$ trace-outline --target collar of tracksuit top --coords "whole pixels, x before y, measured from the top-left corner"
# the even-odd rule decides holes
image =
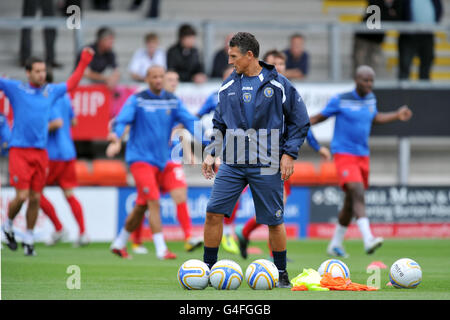
[[[245,111],[243,101],[241,98],[242,96],[242,86],[241,82],[243,75],[241,74],[237,74],[234,70],[232,74],[229,79],[224,85],[221,89],[225,90],[232,86],[235,87],[238,92],[237,96],[239,97],[240,105],[241,122],[238,126],[244,130],[250,129],[246,120]],[[260,60],[259,63],[263,68],[270,70],[266,77],[263,78],[262,82],[255,95],[255,99],[260,97],[259,91],[264,89],[264,88],[268,83],[276,78],[278,74],[274,66],[266,63]],[[218,101],[220,102],[220,90],[218,93]],[[256,100],[256,106],[257,108],[258,105]],[[261,72],[259,76],[263,75]],[[255,110],[255,115],[256,113],[256,108]]]

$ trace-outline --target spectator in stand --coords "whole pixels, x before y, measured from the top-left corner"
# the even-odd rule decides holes
[[[419,75],[419,79],[424,80],[429,80],[434,57],[434,36],[433,32],[420,32],[416,33],[401,33],[398,39],[399,73],[399,80],[408,79],[410,74],[410,68],[414,57],[418,55],[420,60]],[[401,21],[408,21],[413,23],[426,24],[432,25],[437,24],[442,16],[443,10],[441,0],[402,0],[401,14]]]
[[[167,55],[167,68],[175,71],[179,74],[181,82],[188,82],[192,81],[196,83],[203,83],[208,79],[204,71],[204,67],[200,60],[200,55],[198,50],[195,46],[196,38],[196,31],[190,24],[183,24],[178,31],[178,42],[169,48]]]
[[[146,78],[146,72],[148,68],[154,65],[158,65],[162,66],[166,69],[166,54],[164,50],[159,47],[159,39],[157,34],[153,33],[148,33],[144,39],[145,44],[145,48],[141,48],[136,51],[133,56],[130,62],[128,69],[133,80],[143,82]]]
[[[41,8],[43,17],[55,17],[53,0],[43,0],[39,1],[33,0],[23,0],[22,17],[27,18],[35,17],[39,6]],[[56,28],[44,28],[44,32],[45,52],[46,56],[45,60],[47,68],[61,68],[62,64],[55,62],[55,51],[54,47],[56,38]],[[25,62],[30,58],[32,50],[31,28],[24,28],[21,30],[20,49],[20,65],[25,67]]]
[[[225,43],[224,47],[217,51],[214,57],[213,64],[213,68],[211,73],[211,77],[214,78],[222,78],[224,72],[227,68],[229,66],[228,61],[228,56],[229,42],[234,34],[228,34],[225,39]]]
[[[146,16],[148,18],[158,18],[159,14],[159,7],[160,1],[158,0],[149,0],[150,4],[147,11]],[[133,0],[129,8],[129,11],[134,11],[139,9],[143,1],[141,0]]]
[[[382,57],[382,52],[381,45],[384,39],[385,35],[384,33],[355,33],[353,51],[353,74],[360,65],[368,65],[372,67],[378,75],[378,69],[381,65]],[[375,5],[380,8],[380,15],[381,21],[392,21],[399,20],[400,16],[400,0],[371,0],[368,2],[368,6]],[[366,13],[361,20],[365,23],[372,14]]]
[[[95,51],[95,55],[85,72],[83,76],[93,82],[106,84],[112,91],[117,85],[120,78],[120,72],[116,60],[116,56],[113,50],[115,35],[113,30],[107,27],[101,27],[97,32],[95,44],[88,45]],[[79,60],[79,56],[77,57],[77,64]]]
[[[284,52],[287,58],[286,63],[286,70],[285,74],[288,79],[293,80],[299,80],[303,79],[307,76],[309,69],[309,55],[304,49],[304,36],[300,34],[295,34],[290,37],[290,48],[285,50]]]

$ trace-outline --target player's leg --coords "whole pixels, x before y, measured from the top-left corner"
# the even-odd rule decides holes
[[[279,272],[279,281],[277,286],[283,288],[290,288],[290,283],[287,271],[287,243],[286,232],[284,222],[283,183],[280,172],[270,175],[261,174],[261,168],[247,168],[247,176],[255,205],[256,217],[256,223],[264,224],[269,226],[269,239],[275,264]]]
[[[222,241],[221,239],[221,244],[225,251],[236,254],[240,253],[239,247],[235,240],[233,236],[233,226],[236,215],[239,205],[239,200],[236,204],[230,217],[224,217],[223,232]]]
[[[338,216],[338,221],[335,228],[332,238],[328,246],[327,251],[329,255],[340,257],[348,257],[343,247],[343,243],[346,232],[349,225],[353,216],[352,207],[352,198],[350,193],[344,188],[345,193],[343,206]]]
[[[63,188],[64,195],[71,209],[73,215],[78,225],[79,229],[79,234],[78,238],[74,244],[77,247],[86,245],[90,242],[87,235],[85,225],[83,210],[81,204],[78,199],[75,195],[72,188],[71,187],[67,188]]]
[[[15,239],[13,228],[13,221],[22,208],[22,206],[29,196],[29,190],[24,188],[24,190],[16,188],[16,193],[14,198],[9,202],[8,207],[8,215],[6,220],[3,224],[2,228],[7,240],[7,246],[13,251],[17,250],[17,243]]]
[[[187,185],[182,165],[180,163],[172,162],[168,162],[159,178],[159,183],[163,192],[169,192],[172,199],[176,206],[177,219],[184,233],[185,239],[185,244],[184,246],[187,251],[192,251],[202,245],[203,241],[201,238],[193,237],[192,232],[192,224],[187,203]]]
[[[25,255],[30,256],[35,256],[36,254],[34,248],[34,242],[33,231],[37,220],[40,203],[40,193],[31,189],[28,200],[28,206],[26,212],[26,231],[24,235],[23,243],[24,251]]]
[[[160,214],[160,208],[159,200],[151,200],[147,201],[149,213],[149,222],[153,237],[153,241],[155,246],[157,258],[161,260],[171,259],[175,259],[176,255],[169,250],[165,242],[164,237],[162,230],[162,226]]]
[[[143,226],[144,228],[145,214],[142,219],[142,221],[137,228],[133,231],[131,235],[132,243],[132,251],[137,254],[147,254],[148,252],[147,248],[143,245],[142,236]]]
[[[123,258],[129,258],[129,256],[126,249],[126,245],[131,233],[136,229],[141,222],[144,216],[147,209],[147,204],[142,204],[136,203],[131,212],[127,217],[124,227],[123,226],[118,235],[113,242],[111,246],[111,251],[115,254]]]
[[[219,246],[221,242],[223,231],[223,222],[224,216],[231,216],[234,207],[240,195],[247,184],[245,173],[243,168],[235,168],[222,163],[219,169],[216,176],[208,204],[204,228],[204,254],[203,258],[205,263],[210,267],[217,261]]]
[[[113,242],[110,248],[113,253],[121,257],[128,258],[129,256],[126,250],[126,245],[131,233],[140,225],[147,209],[149,199],[150,200],[159,199],[159,185],[158,187],[156,176],[159,169],[144,162],[135,162],[129,167],[136,183],[137,195],[136,204],[131,213],[127,217],[125,224],[120,231],[119,234]]]

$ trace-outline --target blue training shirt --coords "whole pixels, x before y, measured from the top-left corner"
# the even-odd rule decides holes
[[[10,102],[13,109],[13,126],[9,146],[13,147],[32,148],[45,149],[47,145],[48,131],[48,123],[51,107],[55,104],[56,100],[64,95],[67,91],[67,87],[66,83],[54,84],[47,84],[39,88],[35,88],[28,83],[24,83],[20,81],[0,78],[0,90],[4,91]]]
[[[251,76],[251,77],[243,75],[241,76],[242,92],[242,98],[244,109],[248,127],[251,128],[253,124],[253,120],[256,106],[256,94],[259,88],[263,84],[264,78],[268,75],[269,71],[263,67],[259,75],[257,76]]]
[[[181,101],[174,95],[163,90],[159,95],[154,94],[149,89],[132,95],[128,98],[113,124],[113,132],[119,137],[121,137],[127,125],[131,125],[129,139],[126,146],[125,159],[129,165],[135,162],[142,161],[158,167],[161,171],[165,166],[170,157],[169,139],[173,126],[178,122],[182,123],[187,130],[194,135],[194,122],[198,119],[187,111],[183,106]]]
[[[57,119],[61,119],[64,122],[62,127],[49,133],[47,145],[47,149],[50,160],[63,161],[67,161],[76,158],[76,151],[71,132],[71,124],[74,114],[68,94],[65,94],[64,96],[58,99],[52,108],[49,121],[53,121]]]
[[[331,144],[331,151],[333,154],[338,153],[343,153],[361,156],[368,156],[370,153],[368,143],[373,120],[377,113],[376,98],[373,93],[369,93],[364,97],[360,97],[354,89],[353,91],[337,95],[331,99],[321,114],[326,117],[336,116],[336,120],[333,137]]]
[[[6,155],[9,147],[9,142],[11,134],[11,133],[8,122],[5,116],[1,113],[0,114],[0,155]]]

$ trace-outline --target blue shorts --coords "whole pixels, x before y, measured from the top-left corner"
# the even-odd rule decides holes
[[[284,222],[283,183],[279,170],[276,174],[270,175],[261,175],[261,168],[257,167],[232,167],[226,164],[222,164],[219,169],[215,179],[210,198],[208,202],[206,211],[212,213],[224,214],[225,216],[230,217],[235,205],[243,190],[248,184],[252,193],[256,214],[256,220],[258,224],[273,225],[278,225]]]

